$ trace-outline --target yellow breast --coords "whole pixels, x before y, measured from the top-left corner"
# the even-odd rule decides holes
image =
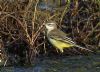
[[[61,50],[65,48],[69,48],[73,46],[74,45],[72,45],[68,43],[62,42],[64,41],[60,41],[53,39],[49,39],[52,44],[56,47]]]

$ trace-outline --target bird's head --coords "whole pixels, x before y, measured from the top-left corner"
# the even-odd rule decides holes
[[[45,25],[46,29],[49,31],[56,29],[57,29],[57,23],[53,21],[48,21],[50,22],[46,22]]]

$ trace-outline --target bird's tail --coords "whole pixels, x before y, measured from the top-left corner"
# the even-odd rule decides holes
[[[91,52],[95,52],[91,50],[80,46],[79,45],[75,45],[75,47],[77,47],[81,49],[81,50],[85,50]]]

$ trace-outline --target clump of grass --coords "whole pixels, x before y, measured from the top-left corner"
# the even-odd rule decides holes
[[[52,8],[52,3],[50,7],[51,9],[52,10],[48,10],[47,8],[43,10],[38,7],[39,3],[41,3],[41,1],[39,0],[28,0],[30,1],[25,0],[21,1],[17,0],[7,1],[6,0],[0,2],[0,35],[2,38],[4,45],[4,47],[8,47],[16,43],[18,43],[17,46],[15,46],[12,48],[16,49],[18,45],[20,45],[21,44],[17,42],[18,40],[24,42],[27,44],[27,48],[25,52],[26,60],[27,62],[32,63],[33,59],[39,54],[49,53],[50,50],[48,51],[47,47],[52,47],[48,45],[48,42],[44,34],[45,33],[43,23],[47,20],[53,20],[59,23],[59,27],[62,29],[71,36],[75,41],[85,45],[87,47],[93,48],[94,49],[98,48],[99,41],[100,37],[100,28],[99,15],[100,17],[99,10],[99,2],[95,1],[96,0],[87,1],[79,0],[81,1],[75,0],[76,1],[71,1],[67,0],[66,5],[62,6],[58,3],[56,7],[54,8]],[[55,52],[55,48],[51,48],[54,49],[50,52]],[[46,3],[47,3],[47,1],[43,1]],[[15,49],[15,54],[16,54],[16,50]],[[26,49],[26,46],[24,46],[25,47]],[[20,46],[19,47],[20,49]],[[23,53],[23,50],[22,51]]]

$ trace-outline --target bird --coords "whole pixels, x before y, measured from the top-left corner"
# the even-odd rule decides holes
[[[61,30],[57,28],[57,22],[53,21],[49,21],[44,23],[46,30],[46,34],[47,38],[52,45],[59,50],[60,50],[61,53],[65,52],[64,51],[64,49],[68,49],[74,47],[81,48],[79,49],[86,50],[92,52],[92,50],[86,48],[76,44],[77,43],[70,38],[66,36],[68,35],[62,31]]]

